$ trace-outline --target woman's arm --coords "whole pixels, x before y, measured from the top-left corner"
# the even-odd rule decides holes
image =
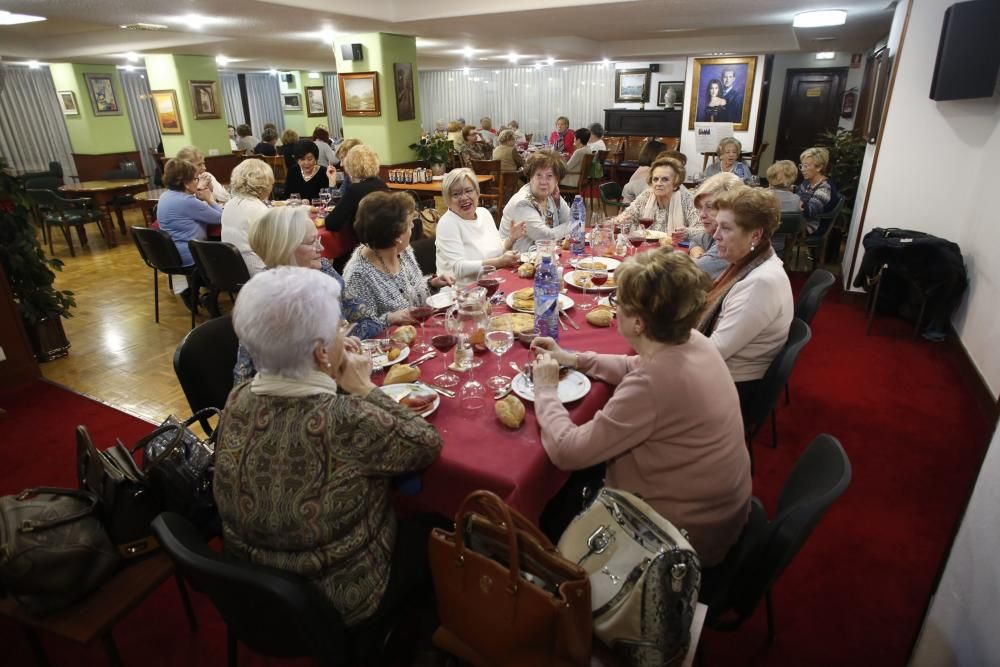
[[[221,224],[222,211],[222,207],[217,205],[211,205],[195,197],[184,198],[183,206],[184,204],[183,214],[189,217],[194,221],[201,224]]]
[[[386,318],[379,318],[373,309],[354,294],[353,290],[346,285],[344,279],[333,267],[329,260],[323,258],[321,262],[321,271],[336,280],[341,288],[341,302],[342,312],[345,319],[355,325],[350,334],[362,339],[377,337],[389,325]]]
[[[743,349],[759,335],[776,317],[780,309],[780,303],[774,292],[776,286],[764,275],[754,276],[752,271],[749,276],[736,284],[725,298],[718,318],[716,327],[711,334],[710,339],[716,346],[725,361]],[[765,267],[760,267],[754,271],[760,271]]]
[[[362,469],[371,474],[389,476],[422,469],[431,464],[438,456],[443,444],[441,437],[435,428],[414,412],[399,404],[379,390],[373,390],[363,399],[354,399],[349,409],[354,417],[347,433],[338,433],[339,438],[348,437],[350,450],[355,453]],[[336,426],[339,432],[344,426]]]
[[[638,221],[641,215],[641,211],[646,206],[649,195],[645,194],[651,190],[642,190],[625,210],[620,212],[615,219],[620,223],[631,225]]]
[[[476,275],[483,264],[482,260],[465,258],[466,251],[459,227],[460,222],[447,213],[438,223],[435,238],[437,272],[442,275],[449,275],[457,278],[463,276]]]
[[[810,194],[803,198],[803,212],[807,218],[814,219],[823,213],[830,201],[832,192],[827,181],[823,181]]]
[[[347,191],[340,203],[336,205],[332,212],[325,219],[325,225],[326,229],[332,232],[338,232],[344,225],[353,226],[354,221],[360,200],[357,187],[353,185]]]

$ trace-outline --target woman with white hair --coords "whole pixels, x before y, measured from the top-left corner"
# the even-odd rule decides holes
[[[273,169],[269,165],[260,159],[246,159],[233,170],[231,177],[232,198],[222,212],[221,222],[222,226],[221,241],[234,244],[240,252],[251,276],[266,268],[265,263],[254,253],[249,244],[248,235],[251,224],[268,212],[266,201],[270,196],[274,183]]]
[[[825,148],[813,147],[805,150],[800,156],[800,169],[804,179],[798,189],[806,232],[810,234],[823,233],[825,229],[820,230],[820,224],[816,217],[832,209],[837,200],[832,184],[826,174],[829,161],[829,151]]]
[[[331,604],[355,637],[376,636],[402,609],[426,596],[429,577],[425,551],[430,525],[418,519],[398,520],[391,504],[391,477],[424,469],[436,459],[443,445],[439,433],[418,415],[376,389],[370,379],[371,365],[366,355],[346,347],[340,317],[340,286],[328,276],[302,268],[283,267],[259,273],[242,288],[233,313],[234,330],[259,364],[260,372],[249,382],[236,386],[229,395],[218,429],[215,459],[214,494],[221,518],[226,551],[235,558],[305,576]]]
[[[518,261],[518,254],[513,251],[514,244],[525,232],[524,221],[514,223],[507,239],[502,240],[489,210],[478,206],[480,193],[478,182],[473,171],[466,168],[452,170],[446,175],[443,183],[442,194],[448,210],[439,220],[435,236],[436,254],[436,269],[439,275],[452,277],[461,282],[474,281],[483,264],[498,267],[514,266]]]
[[[709,165],[705,172],[706,177],[721,173],[731,173],[745,181],[751,176],[749,169],[740,159],[742,148],[741,143],[733,137],[726,137],[720,140],[717,148],[718,160]]]
[[[203,152],[196,146],[189,145],[184,147],[177,152],[176,158],[190,162],[196,167],[199,184],[199,188],[208,188],[211,192],[214,200],[220,204],[224,204],[230,199],[230,194],[211,173],[206,170],[205,158]]]

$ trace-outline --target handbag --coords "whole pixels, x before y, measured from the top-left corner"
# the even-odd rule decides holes
[[[590,586],[585,571],[560,556],[553,545],[535,526],[490,491],[474,491],[464,499],[456,515],[456,528],[453,534],[436,528],[429,537],[429,557],[441,624],[434,636],[434,644],[477,667],[589,666],[592,632],[590,605]]]
[[[680,665],[686,655],[690,641],[690,629],[698,599],[701,576],[700,563],[696,553],[684,535],[639,497],[621,490],[603,488],[587,508],[572,521],[560,538],[558,546],[560,553],[586,570],[590,577],[595,636],[611,648],[622,662],[630,667],[654,667]]]
[[[65,607],[83,598],[115,571],[119,561],[119,556],[99,521],[99,498],[87,491],[46,487],[26,489],[16,496],[0,496],[0,587],[33,615],[41,614]]]
[[[79,488],[95,494],[102,502],[102,519],[112,543],[116,545],[121,556],[127,558],[137,557],[157,548],[158,544],[150,532],[150,523],[162,509],[154,494],[150,492],[145,475],[135,462],[130,451],[119,441],[110,449],[103,451],[97,450],[86,428],[81,425],[76,428],[77,450],[77,467]],[[177,426],[170,425],[156,430],[154,434],[180,431]]]
[[[437,225],[441,217],[441,213],[434,208],[425,208],[419,212],[419,217],[422,228],[422,238],[429,239],[434,239],[436,235],[436,231]]]

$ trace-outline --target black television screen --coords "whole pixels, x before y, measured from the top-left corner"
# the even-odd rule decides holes
[[[929,98],[939,101],[991,97],[996,89],[998,73],[1000,69],[1000,49],[996,48],[995,42],[1000,34],[1000,0],[972,0],[951,5],[945,13]]]

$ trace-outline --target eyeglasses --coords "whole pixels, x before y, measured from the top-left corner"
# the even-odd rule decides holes
[[[468,197],[472,197],[476,194],[476,190],[470,187],[465,189],[461,191],[454,191],[450,193],[451,198],[455,198],[456,199],[464,196]]]

